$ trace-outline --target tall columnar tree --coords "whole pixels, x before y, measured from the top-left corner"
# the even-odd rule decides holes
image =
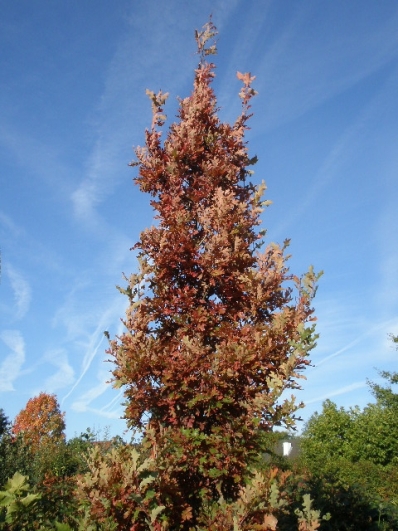
[[[272,243],[261,252],[265,231],[259,230],[261,212],[268,202],[263,202],[264,183],[257,187],[250,182],[250,167],[257,159],[250,157],[244,137],[249,119],[254,77],[249,74],[236,74],[241,82],[242,113],[232,125],[221,122],[217,115],[217,101],[211,85],[214,77],[214,65],[206,58],[216,50],[211,43],[216,33],[210,22],[196,37],[200,61],[196,70],[192,95],[179,101],[178,121],[171,125],[165,140],[161,141],[161,129],[165,122],[163,107],[168,94],[147,92],[152,102],[153,118],[151,129],[146,131],[145,147],[136,149],[138,175],[135,180],[141,190],[152,196],[151,204],[156,212],[157,224],[143,231],[137,244],[140,270],[129,278],[127,287],[120,290],[129,297],[124,334],[110,342],[110,352],[116,365],[113,371],[115,385],[124,387],[126,400],[125,416],[130,427],[144,429],[144,441],[150,446],[162,472],[163,491],[186,508],[185,517],[193,519],[206,495],[233,499],[263,447],[263,434],[276,425],[292,426],[297,408],[293,397],[281,396],[285,390],[298,388],[297,378],[308,363],[307,354],[314,345],[314,319],[311,304],[317,278],[312,269],[301,278],[289,272],[285,247]]]

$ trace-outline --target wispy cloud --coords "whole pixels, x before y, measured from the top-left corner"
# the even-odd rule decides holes
[[[385,176],[385,191],[387,198],[380,213],[378,222],[376,228],[379,250],[379,277],[380,281],[379,288],[376,292],[378,303],[380,307],[385,315],[397,315],[398,305],[398,300],[397,296],[398,288],[398,249],[395,243],[397,238],[398,216],[397,204],[398,200],[398,191],[396,186],[398,170],[398,158],[395,145],[390,147],[390,160],[384,160],[385,167],[380,168],[381,174]],[[398,332],[398,319],[391,331],[392,334]],[[394,136],[390,142],[395,142]]]
[[[121,38],[116,52],[107,70],[104,91],[97,107],[97,125],[92,129],[93,146],[85,165],[85,171],[83,177],[71,196],[71,200],[76,218],[92,231],[99,232],[106,230],[106,223],[96,209],[114,189],[123,177],[122,164],[126,167],[133,154],[130,147],[134,139],[134,130],[140,122],[144,126],[142,111],[138,102],[142,103],[143,99],[140,94],[134,97],[134,92],[139,90],[136,79],[137,71],[131,67],[139,58],[132,59],[132,51],[137,49],[137,36],[130,31]],[[142,95],[145,87],[141,87]]]
[[[3,252],[3,272],[6,272],[6,264],[11,261],[13,263],[22,259],[24,269],[33,270],[36,265],[43,269],[53,272],[58,272],[63,271],[64,264],[55,250],[52,243],[44,243],[43,240],[29,232],[26,228],[19,225],[14,219],[7,215],[4,211],[0,211],[0,234]]]
[[[346,90],[382,67],[397,55],[398,36],[396,30],[398,19],[398,10],[394,15],[377,26],[376,31],[364,20],[357,23],[353,32],[351,25],[349,31],[342,32],[338,40],[332,30],[334,24],[321,28],[315,24],[308,31],[308,19],[316,14],[317,9],[301,3],[301,8],[296,10],[293,19],[288,22],[286,31],[281,33],[266,52],[260,55],[261,61],[258,68],[263,73],[257,89],[263,94],[266,127],[272,127],[297,117],[334,96]],[[335,17],[338,11],[332,7],[329,13]],[[323,31],[322,39],[319,38],[319,31]],[[311,46],[311,39],[318,45]]]
[[[382,322],[370,327],[367,327],[365,332],[361,334],[353,340],[349,342],[335,352],[332,353],[318,361],[316,365],[318,367],[326,363],[335,358],[341,354],[351,349],[355,346],[360,343],[365,339],[378,333],[382,330],[384,331],[384,337],[390,329],[391,325],[396,324],[396,317]]]
[[[69,363],[67,353],[64,349],[55,349],[47,352],[44,359],[59,369],[51,376],[45,380],[44,387],[47,391],[52,393],[58,390],[72,385],[74,381],[74,369]]]
[[[108,390],[110,384],[107,384],[104,380],[97,385],[93,387],[88,391],[81,395],[78,399],[73,402],[71,407],[76,411],[86,411],[89,406],[89,404]]]
[[[121,412],[112,411],[108,412],[104,411],[101,409],[89,407],[85,405],[84,404],[83,409],[77,409],[81,407],[79,404],[78,408],[74,407],[73,403],[72,405],[72,409],[76,411],[82,411],[90,413],[104,417],[110,419],[120,419],[121,417]]]
[[[120,410],[120,405],[122,400],[123,394],[123,389],[120,389],[117,395],[109,402],[104,406],[101,409],[101,411],[108,411],[112,410],[116,405]]]
[[[93,146],[85,165],[86,169],[80,182],[71,195],[75,216],[87,228],[99,233],[105,231],[106,225],[97,208],[112,192],[128,171],[127,164],[134,156],[130,145],[142,144],[144,137],[144,131],[150,124],[150,103],[145,94],[145,89],[162,87],[172,95],[165,111],[172,116],[176,105],[176,98],[185,82],[193,76],[191,66],[195,65],[193,30],[195,26],[204,24],[211,10],[217,11],[217,24],[222,25],[237,4],[237,0],[211,2],[212,7],[194,7],[185,14],[191,21],[176,17],[175,6],[164,4],[160,10],[156,0],[148,0],[144,15],[133,6],[125,33],[121,35],[115,54],[106,69],[104,89],[97,107],[96,124],[92,131]],[[190,35],[193,53],[187,54],[182,44]],[[165,31],[153,31],[153,27],[165,27]],[[122,172],[123,159],[125,163],[126,173]],[[137,53],[137,49],[146,50],[144,54]],[[206,15],[201,14],[205,8]],[[169,57],[175,58],[170,62]]]
[[[17,226],[17,224],[6,214],[2,211],[0,211],[0,225],[1,225],[6,229],[8,233],[11,233],[14,238],[20,236],[24,231],[21,227]]]
[[[70,396],[80,383],[86,374],[90,367],[100,347],[104,340],[103,330],[98,327],[92,336],[90,343],[85,353],[82,366],[82,370],[78,378],[72,387],[67,394],[63,397],[62,402],[63,402]]]
[[[29,284],[22,274],[9,264],[6,264],[5,271],[10,281],[11,286],[14,292],[15,306],[15,317],[19,319],[23,318],[27,312],[29,308],[31,300],[31,289]]]
[[[368,378],[373,379],[376,366],[388,370],[394,370],[396,354],[391,347],[391,343],[388,339],[388,333],[393,330],[397,323],[396,318],[383,320],[376,320],[373,312],[372,317],[365,315],[356,298],[351,298],[345,293],[336,291],[335,298],[322,299],[317,305],[317,315],[319,319],[318,331],[320,335],[317,347],[311,355],[313,366],[306,371],[307,381],[297,396],[306,404],[302,414],[306,420],[318,408],[317,404],[329,398],[334,400],[340,406],[348,407],[356,405],[363,407],[372,399],[366,382]]]
[[[74,278],[71,283],[72,287],[66,295],[64,301],[60,307],[58,307],[52,320],[52,324],[53,328],[62,327],[66,329],[66,341],[84,341],[89,335],[88,330],[92,329],[92,324],[95,320],[96,316],[95,308],[91,308],[89,312],[84,304],[85,301],[84,294],[88,292],[91,286],[89,280],[84,277],[88,276],[82,272],[79,278]]]
[[[356,382],[339,388],[327,393],[328,394],[323,394],[312,399],[306,400],[306,406],[311,404],[329,399],[333,397],[349,393],[358,389],[364,388],[368,385],[366,381],[362,381],[360,382]]]
[[[89,370],[98,353],[101,352],[101,361],[104,361],[104,353],[106,346],[104,331],[113,328],[114,323],[120,323],[120,319],[122,308],[120,297],[113,299],[106,310],[102,314],[98,316],[96,311],[96,319],[97,325],[92,333],[88,337],[84,339],[78,337],[74,338],[84,346],[85,352],[81,366],[81,370],[79,376],[71,388],[61,401],[64,402],[75,390],[79,385]],[[64,319],[68,320],[68,315],[64,315]],[[91,321],[95,316],[91,315]]]
[[[235,29],[235,36],[228,53],[228,68],[222,81],[220,103],[230,119],[239,108],[236,96],[231,94],[231,70],[250,68],[253,74],[259,73],[254,86],[260,95],[254,104],[255,112],[262,116],[256,123],[256,132],[272,129],[295,119],[349,89],[383,67],[398,56],[398,35],[396,31],[398,20],[398,9],[374,25],[364,9],[361,17],[341,1],[337,9],[334,3],[321,8],[315,3],[299,3],[292,5],[288,12],[276,2],[265,2],[259,17],[257,3],[250,4],[242,15],[240,23]],[[271,30],[283,10],[283,22],[278,33]],[[337,39],[335,31],[337,25],[342,27]],[[345,26],[340,23],[341,18],[345,18]],[[357,17],[350,22],[352,16]]]
[[[60,158],[60,154],[56,147],[38,138],[38,136],[14,125],[3,121],[0,127],[0,144],[13,160],[13,164],[28,171],[32,175],[44,182],[56,193],[58,198],[63,200],[68,196],[70,188],[69,187],[70,177],[74,174],[73,170],[61,162]],[[21,145],[25,147],[21,151]]]
[[[386,102],[391,101],[392,93],[395,89],[398,78],[397,72],[394,72],[388,80],[377,93],[361,110],[356,118],[346,126],[336,141],[331,147],[328,154],[322,162],[311,183],[307,188],[306,193],[297,206],[284,216],[283,220],[275,230],[275,236],[286,234],[287,228],[292,226],[296,220],[309,210],[319,196],[336,177],[342,174],[354,156],[362,146],[362,142],[365,136],[369,135],[369,130],[375,127],[378,121],[378,117],[384,109]]]
[[[71,407],[76,411],[82,412],[87,411],[108,418],[120,418],[122,413],[121,402],[121,398],[123,394],[123,390],[118,391],[116,395],[113,394],[112,385],[109,381],[110,379],[109,369],[105,367],[102,362],[97,372],[96,378],[99,383],[86,391],[76,399],[72,403]],[[104,322],[100,325],[92,336],[92,341],[97,337],[98,343],[92,345],[92,348],[87,350],[85,358],[83,361],[83,368],[78,380],[64,398],[62,402],[72,394],[79,385],[91,366],[101,345],[103,344],[104,336],[102,332],[104,323],[110,316],[104,316]],[[95,408],[90,405],[102,395],[106,393],[112,393],[112,397],[104,406]],[[123,329],[123,324],[119,321],[116,332],[117,335],[121,334]],[[101,328],[101,336],[98,336]]]
[[[4,392],[15,391],[13,384],[20,374],[21,368],[25,360],[25,343],[19,330],[5,330],[0,333],[0,338],[11,351],[11,353],[6,356],[0,367],[0,391]]]
[[[120,392],[105,406],[100,408],[96,408],[89,405],[105,393],[110,390],[111,384],[104,382],[102,376],[100,376],[101,382],[85,393],[72,403],[71,408],[78,412],[90,412],[103,417],[113,419],[121,418],[122,410],[120,403],[121,394]]]

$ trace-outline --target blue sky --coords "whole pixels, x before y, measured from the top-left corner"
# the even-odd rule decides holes
[[[233,121],[241,111],[236,70],[256,75],[251,129],[247,137],[251,155],[260,157],[253,180],[268,183],[267,198],[274,202],[262,215],[269,242],[292,238],[290,263],[293,273],[304,273],[310,264],[324,272],[315,302],[320,338],[298,398],[307,404],[302,413],[305,420],[329,397],[342,406],[364,405],[371,400],[365,379],[379,379],[375,369],[397,370],[397,354],[388,339],[388,333],[398,333],[398,3],[394,0],[337,0],[321,2],[317,0],[167,0],[85,0],[81,2],[20,0],[1,3],[0,34],[0,242],[2,261],[0,292],[0,405],[12,420],[28,399],[42,391],[56,393],[66,416],[68,437],[89,427],[124,434],[122,395],[107,383],[111,365],[105,362],[106,341],[102,332],[121,333],[126,301],[114,286],[123,283],[122,274],[136,271],[137,263],[131,248],[142,230],[153,222],[149,199],[131,183],[136,171],[127,165],[134,157],[132,146],[143,145],[145,128],[150,125],[151,114],[145,88],[171,92],[166,110],[171,124],[177,110],[177,97],[190,94],[196,63],[194,29],[203,26],[211,12],[219,33],[215,87],[223,120]]]

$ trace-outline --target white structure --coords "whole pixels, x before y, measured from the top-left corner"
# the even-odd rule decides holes
[[[285,441],[282,443],[283,449],[283,456],[289,456],[292,450],[292,443],[287,441]]]

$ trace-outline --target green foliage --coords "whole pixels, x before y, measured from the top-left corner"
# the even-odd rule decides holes
[[[53,531],[56,521],[74,526],[76,526],[76,517],[78,509],[78,503],[75,496],[76,482],[76,478],[72,477],[57,477],[47,473],[45,477],[40,483],[36,485],[34,490],[41,496],[35,509],[34,516],[31,520],[31,529],[51,530]]]
[[[15,477],[19,479],[21,489],[27,492],[29,488],[29,495],[34,496],[36,501],[33,507],[29,511],[25,511],[21,505],[18,514],[18,518],[13,524],[15,529],[19,529],[17,524],[21,526],[21,529],[53,529],[53,522],[56,520],[73,522],[77,509],[77,504],[74,496],[75,484],[75,479],[61,474],[55,475],[51,469],[56,469],[50,458],[56,461],[58,456],[51,455],[46,461],[48,468],[47,470],[43,469],[44,463],[37,464],[34,459],[30,471],[35,480],[34,484],[30,488],[27,482],[28,477],[21,474],[18,471],[14,473],[13,478],[5,483],[4,490],[8,491],[11,481],[15,484]],[[40,476],[37,475],[40,468]],[[37,453],[35,457],[37,459]]]
[[[386,387],[376,384],[370,383],[371,390],[378,402],[369,404],[361,411],[358,407],[349,409],[339,408],[329,400],[324,401],[322,412],[314,414],[307,423],[301,439],[302,455],[307,465],[326,467],[330,461],[340,457],[344,458],[353,463],[360,461],[367,461],[384,467],[398,461],[398,394],[394,393],[390,386]],[[396,383],[398,374],[384,372],[380,373],[391,383]]]
[[[368,382],[371,388],[373,394],[377,401],[377,403],[383,407],[388,408],[396,412],[398,411],[398,393],[394,392],[391,386],[398,384],[398,372],[381,371],[380,374],[390,385],[386,386],[382,386],[373,382]],[[391,340],[396,346],[398,351],[398,336],[390,335]]]
[[[87,468],[84,456],[87,451],[83,447],[74,446],[75,443],[67,443],[64,441],[59,441],[54,444],[50,444],[32,453],[30,445],[25,443],[24,439],[20,436],[14,437],[9,436],[3,438],[0,442],[0,486],[5,484],[8,478],[18,471],[29,478],[29,481],[34,485],[41,483],[48,474],[58,478],[69,477],[86,471]]]
[[[398,476],[396,470],[398,459],[398,396],[391,386],[398,383],[398,373],[381,372],[381,375],[389,382],[388,386],[370,383],[371,389],[377,403],[369,404],[362,410],[358,408],[345,409],[339,408],[329,400],[324,403],[322,412],[314,414],[307,423],[301,439],[301,462],[306,475],[305,488],[313,493],[317,506],[331,512],[333,519],[325,529],[331,530],[344,529],[398,529]],[[398,340],[393,337],[394,343]]]
[[[34,475],[35,463],[29,447],[25,442],[21,436],[14,437],[8,433],[4,435],[0,440],[0,487],[4,486],[8,479],[12,477],[17,471],[26,476],[28,476],[31,482]]]
[[[346,483],[334,475],[321,472],[317,474],[304,469],[296,469],[289,477],[285,488],[286,494],[290,501],[290,509],[281,522],[282,529],[294,529],[295,523],[292,512],[297,515],[302,508],[302,500],[309,493],[314,505],[323,514],[331,517],[327,519],[322,518],[320,522],[320,530],[325,531],[355,531],[359,530],[374,531],[382,529],[379,525],[379,517],[388,530],[392,531],[396,522],[384,507],[380,513],[379,500],[375,497],[373,492],[371,500],[359,485]],[[339,462],[338,466],[345,463]]]
[[[386,407],[379,404],[369,404],[358,416],[353,426],[351,438],[351,448],[348,454],[353,461],[358,460],[365,460],[382,466],[386,466],[394,462],[398,462],[398,408]]]
[[[8,479],[12,477],[17,470],[24,475],[30,475],[31,463],[30,453],[21,436],[14,437],[11,433],[11,424],[4,412],[4,410],[0,408],[0,488],[4,486]]]
[[[26,529],[54,530],[54,526],[60,529],[86,530],[84,526],[77,518],[78,510],[78,499],[75,494],[77,477],[89,470],[87,458],[94,445],[100,455],[104,456],[113,449],[122,447],[124,443],[120,436],[110,439],[104,434],[105,439],[100,443],[95,442],[99,434],[88,429],[85,433],[66,442],[62,439],[54,442],[46,440],[46,446],[31,453],[22,436],[12,437],[3,437],[2,444],[5,469],[0,471],[5,475],[12,476],[16,470],[25,470],[31,481],[32,485],[30,492],[38,498],[32,511],[20,513],[18,523],[14,522],[14,529]],[[24,488],[28,486],[25,481]]]
[[[10,422],[8,418],[5,414],[4,410],[1,407],[0,410],[0,439],[6,434],[9,432]]]
[[[302,509],[296,509],[294,513],[298,516],[299,524],[299,531],[315,531],[320,525],[321,511],[313,509],[312,504],[311,496],[308,494],[303,494],[303,500]],[[330,514],[328,513],[321,518],[325,521],[330,521]]]
[[[56,531],[73,531],[73,529],[70,525],[63,523],[55,522],[55,527]]]
[[[46,477],[44,482],[33,487],[29,485],[26,477],[17,472],[5,484],[4,490],[0,492],[0,530],[11,531],[37,530],[46,531],[53,531],[56,519],[74,525],[77,506],[74,496],[75,483],[71,480],[67,481],[57,478]]]
[[[38,494],[29,493],[29,485],[27,482],[27,478],[18,472],[17,472],[5,483],[4,490],[0,491],[0,529],[12,531],[18,531],[23,528],[26,518],[31,514],[35,504],[40,497]]]
[[[359,410],[346,410],[343,408],[338,408],[331,400],[326,400],[323,404],[323,408],[320,414],[316,413],[310,418],[301,437],[301,443],[302,455],[305,462],[315,467],[323,466],[332,459],[347,456],[351,451],[350,447],[353,439],[353,426],[359,413]]]
[[[28,478],[32,486],[31,492],[39,496],[33,511],[24,516],[26,529],[54,529],[55,521],[76,526],[75,519],[77,512],[77,501],[74,494],[77,475],[88,471],[86,457],[96,438],[96,434],[89,430],[65,443],[63,439],[54,441],[48,440],[45,446],[32,452],[30,446],[26,444],[21,434],[15,437],[8,434],[2,437],[0,441],[0,471],[1,485],[5,485],[7,480],[17,472],[22,474]],[[114,445],[120,441],[105,441],[102,451],[106,452],[106,447]]]

